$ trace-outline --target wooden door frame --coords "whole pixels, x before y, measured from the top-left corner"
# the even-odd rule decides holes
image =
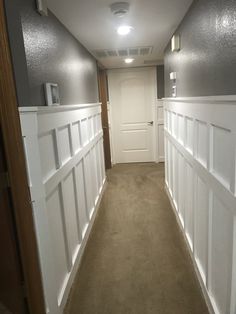
[[[28,185],[24,151],[20,124],[15,85],[8,38],[6,26],[5,10],[4,5],[4,0],[0,0],[0,74],[0,123],[2,128],[3,138],[5,149],[10,187],[14,210],[15,220],[20,251],[20,255],[23,269],[24,277],[25,292],[30,313],[35,314],[41,314],[45,313],[45,307],[42,283],[37,244],[30,195]]]
[[[110,138],[108,113],[107,98],[108,93],[107,78],[106,70],[98,63],[98,80],[99,96],[99,100],[102,104],[102,123],[104,138],[104,149],[105,165],[106,169],[108,169],[112,168],[111,155],[111,151]]]

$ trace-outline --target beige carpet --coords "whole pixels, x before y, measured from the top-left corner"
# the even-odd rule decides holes
[[[145,164],[129,164],[118,165],[108,172],[108,186],[102,201],[97,218],[84,255],[67,307],[66,313],[72,314],[204,314],[208,312],[186,248],[164,189],[164,169],[163,164],[156,165],[151,163]]]

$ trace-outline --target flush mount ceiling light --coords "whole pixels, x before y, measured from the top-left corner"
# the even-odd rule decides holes
[[[126,61],[124,62],[128,64],[133,62],[135,60],[132,58],[127,58],[123,61]]]
[[[127,2],[116,2],[112,4],[111,4],[110,8],[113,15],[117,17],[121,18],[125,16],[129,10],[129,3]]]
[[[122,36],[129,34],[130,32],[133,28],[131,26],[125,25],[121,25],[123,26],[118,27],[117,32],[119,35],[124,35]]]

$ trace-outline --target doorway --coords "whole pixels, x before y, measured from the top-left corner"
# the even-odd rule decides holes
[[[115,163],[148,162],[155,161],[155,108],[157,84],[156,81],[156,68],[150,67],[139,68],[112,70],[108,71],[108,81],[110,101],[112,109],[112,133],[114,137],[114,159]]]

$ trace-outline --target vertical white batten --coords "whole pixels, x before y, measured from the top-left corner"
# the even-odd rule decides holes
[[[29,185],[31,196],[40,261],[47,314],[62,314],[89,234],[104,190],[105,180],[105,172],[103,148],[103,134],[101,122],[101,108],[100,103],[68,106],[19,108],[20,114],[22,133],[24,140]]]

